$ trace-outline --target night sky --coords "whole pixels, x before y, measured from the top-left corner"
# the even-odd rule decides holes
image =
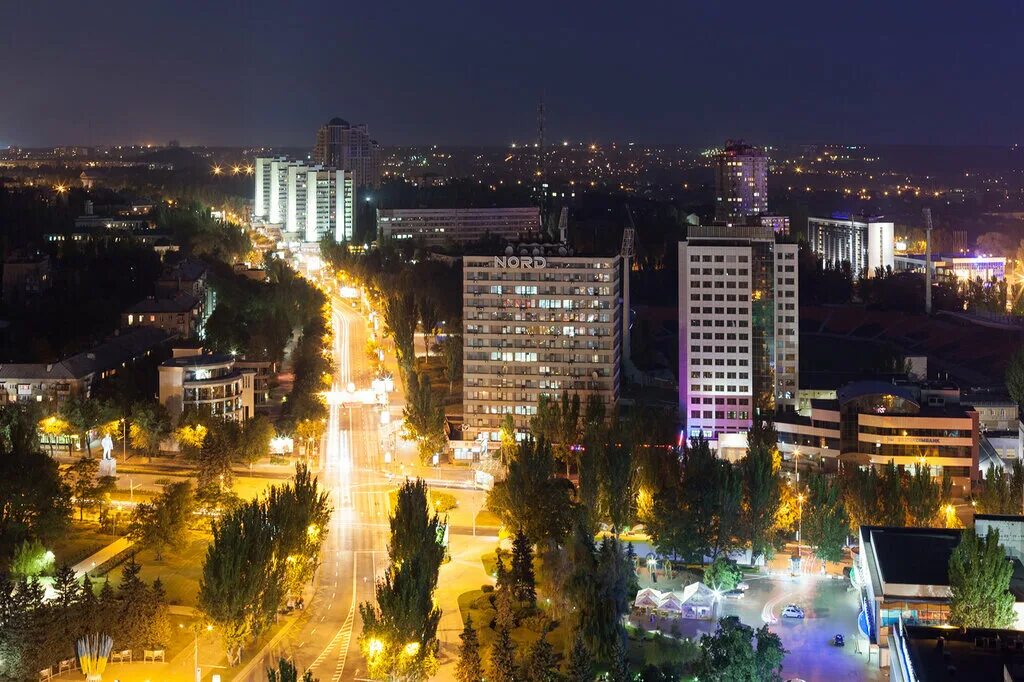
[[[503,144],[535,137],[537,100],[544,93],[550,140],[619,140],[706,145],[737,136],[762,144],[821,141],[992,144],[1019,142],[1024,121],[1024,51],[1020,42],[1024,5],[1016,1],[788,2],[724,0],[693,2],[593,2],[472,0],[393,3],[374,0],[102,1],[8,0],[0,5],[0,146],[163,142],[176,137],[182,144],[311,145],[316,127],[334,115],[367,124],[382,144],[431,143]]]

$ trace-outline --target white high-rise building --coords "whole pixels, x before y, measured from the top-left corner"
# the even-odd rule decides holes
[[[715,222],[727,224],[745,224],[749,218],[767,213],[768,209],[768,159],[762,150],[748,145],[740,141],[734,142],[730,140],[716,158],[715,193]]]
[[[746,434],[757,411],[797,405],[799,348],[798,244],[778,242],[772,226],[691,226],[687,241],[679,242],[679,406],[686,423],[687,438],[702,434],[715,442],[724,434]]]
[[[279,158],[258,158],[256,162],[255,184],[256,192],[254,216],[267,223],[281,226],[288,238],[309,242],[316,242],[329,235],[337,242],[349,241],[353,238],[355,223],[355,186],[352,172],[318,166],[309,166],[302,162]]]
[[[878,268],[894,268],[894,224],[879,217],[860,217],[836,214],[831,218],[808,218],[807,239],[810,248],[823,262],[837,265],[846,262],[850,262],[851,272],[855,278],[861,275],[872,277]]]
[[[367,124],[352,124],[340,118],[333,118],[318,130],[312,158],[323,166],[347,170],[354,173],[354,180],[357,187],[379,187],[381,179],[381,156],[379,144],[369,137]]]
[[[463,390],[465,437],[497,440],[504,415],[511,414],[518,430],[528,429],[541,395],[560,400],[562,393],[578,394],[584,404],[590,394],[599,396],[611,414],[619,399],[622,338],[621,257],[585,257],[543,253],[531,247],[528,255],[488,256],[466,256],[463,260],[464,301],[463,328],[464,357]]]

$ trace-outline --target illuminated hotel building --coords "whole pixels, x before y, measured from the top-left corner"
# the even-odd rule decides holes
[[[748,218],[768,213],[768,194],[767,187],[768,159],[762,150],[739,142],[728,141],[724,150],[716,156],[715,177],[715,222],[729,224],[745,224]]]
[[[758,409],[794,408],[797,402],[799,350],[798,244],[778,242],[772,226],[751,226],[690,226],[687,240],[679,243],[679,407],[686,424],[686,436],[691,438],[701,434],[715,442],[724,434],[746,434]]]
[[[355,223],[355,183],[352,171],[323,167],[277,157],[279,158],[256,158],[254,216],[265,223],[282,226],[286,238],[312,243],[329,236],[339,243],[352,240]]]
[[[503,416],[512,414],[517,430],[527,430],[541,395],[560,400],[562,393],[578,394],[584,405],[589,395],[599,395],[610,414],[619,400],[622,345],[621,257],[580,257],[553,253],[548,255],[531,245],[529,255],[489,256],[466,256],[463,261],[463,335],[464,353],[463,394],[466,440],[482,436],[497,441]]]
[[[882,220],[878,217],[857,217],[835,213],[831,218],[808,218],[807,240],[811,250],[826,264],[838,265],[848,261],[854,278],[864,275],[872,278],[878,269],[894,268],[894,223]]]
[[[975,256],[963,254],[947,255],[932,254],[932,261],[933,271],[938,281],[964,280],[980,278],[985,281],[993,279],[1001,280],[1005,279],[1006,267],[1006,258],[993,256]],[[926,258],[925,254],[907,254],[895,257],[895,270],[900,271],[911,271],[924,273]]]

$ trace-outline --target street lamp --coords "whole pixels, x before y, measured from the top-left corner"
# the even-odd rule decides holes
[[[793,454],[794,466],[794,470],[797,487],[799,487],[800,478],[800,474],[798,466],[798,460],[800,455],[800,451],[798,446],[794,448]]]
[[[800,570],[803,574],[802,563],[802,505],[804,500],[804,496],[801,492],[797,497],[798,503],[798,529],[797,533],[798,551],[798,562],[800,565]]]
[[[126,449],[127,443],[127,417],[123,417],[120,421],[122,422],[123,432],[123,455],[124,461],[127,461],[127,453]]]
[[[198,640],[199,634],[203,629],[200,623],[196,622],[189,629],[194,633],[194,674],[195,682],[201,682],[201,670],[199,662],[199,651]],[[205,628],[205,632],[212,632],[213,628],[213,624],[207,624]],[[183,625],[179,624],[179,627],[184,629]]]

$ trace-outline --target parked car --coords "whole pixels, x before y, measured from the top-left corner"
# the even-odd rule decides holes
[[[745,596],[745,592],[739,589],[733,589],[725,592],[723,596],[727,599],[743,599]]]
[[[746,582],[739,582],[734,589],[746,592],[745,591],[749,590],[750,585]]]
[[[795,604],[791,604],[786,606],[781,615],[786,618],[804,619],[804,610]]]
[[[835,634],[833,641],[834,646],[839,647],[845,647],[845,642],[843,634]]]

